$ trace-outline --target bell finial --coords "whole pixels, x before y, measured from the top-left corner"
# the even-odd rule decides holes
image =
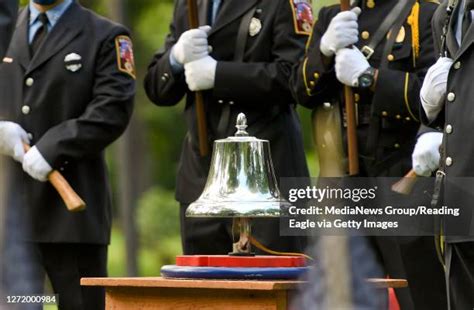
[[[235,135],[236,136],[241,136],[239,137],[245,136],[249,136],[249,135],[246,130],[248,126],[247,125],[247,119],[244,113],[240,113],[237,117],[236,125],[237,131]]]

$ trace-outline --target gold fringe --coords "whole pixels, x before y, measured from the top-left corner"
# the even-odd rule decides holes
[[[420,52],[419,28],[419,15],[420,5],[418,0],[417,0],[413,7],[410,15],[408,18],[408,23],[411,27],[412,39],[413,61],[414,68],[416,65],[416,60],[418,59]]]

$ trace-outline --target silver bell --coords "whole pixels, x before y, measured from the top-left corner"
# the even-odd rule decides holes
[[[280,204],[285,202],[281,197],[278,187],[270,154],[270,146],[269,141],[250,137],[246,131],[247,121],[244,114],[240,113],[237,118],[237,131],[235,136],[215,141],[210,170],[208,176],[206,185],[203,192],[197,201],[193,202],[186,211],[186,217],[244,217],[248,218],[257,217],[280,217]]]

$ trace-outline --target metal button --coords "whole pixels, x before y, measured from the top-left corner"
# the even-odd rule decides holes
[[[450,126],[449,123],[446,127],[446,133],[451,134],[453,132],[453,128],[451,124]]]
[[[447,167],[452,166],[453,162],[453,159],[451,157],[447,157],[445,162]]]
[[[319,79],[320,75],[316,72],[317,73],[314,73],[313,77],[314,75],[314,79]]]
[[[161,79],[163,81],[167,81],[167,78],[164,76],[162,76]]]
[[[32,133],[28,133],[27,136],[29,140],[32,140],[33,138],[33,134]]]
[[[450,92],[449,94],[448,92],[447,99],[449,102],[453,102],[455,100],[456,96],[453,92]]]
[[[387,111],[383,111],[382,114],[382,116],[386,117],[387,115],[388,117],[388,112]]]
[[[69,163],[70,162],[66,161],[65,160],[64,165],[68,165]]]
[[[25,82],[26,86],[30,87],[33,86],[34,82],[34,79],[30,77],[28,78],[27,78]]]
[[[64,167],[60,167],[60,171],[64,171]]]
[[[369,39],[370,35],[371,34],[367,31],[363,31],[361,34],[362,39],[366,40]]]
[[[360,100],[360,95],[358,93],[354,93],[354,98],[355,102],[359,102]]]
[[[329,102],[324,102],[323,105],[325,109],[329,109],[332,108],[332,104]]]
[[[400,120],[401,119],[401,115],[396,114],[398,115],[394,116],[396,117],[396,119]]]
[[[407,121],[411,121],[411,118],[410,117],[406,117],[405,120]]]
[[[219,105],[220,104],[223,104],[225,102],[222,100],[218,100]]]
[[[395,143],[394,146],[394,148],[398,148],[396,149],[400,148],[400,144],[399,143]]]
[[[29,106],[25,105],[21,108],[22,113],[26,115],[30,113],[31,109]]]
[[[234,101],[229,101],[229,105],[234,105]]]
[[[391,61],[389,62],[394,61],[395,58],[393,54],[389,54],[387,57],[388,61]]]
[[[310,86],[313,87],[315,86],[315,82],[314,81],[310,81]]]
[[[373,0],[368,0],[366,3],[367,8],[371,9],[375,7],[375,1]]]
[[[462,62],[458,61],[454,64],[453,68],[457,70],[461,68],[461,63]]]
[[[169,77],[169,74],[167,73],[162,74],[167,78]]]

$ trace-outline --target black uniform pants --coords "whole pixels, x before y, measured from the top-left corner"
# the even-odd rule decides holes
[[[400,278],[407,279],[410,287],[396,289],[396,294],[402,310],[444,310],[447,306],[447,297],[443,286],[444,278],[444,271],[436,253],[434,237],[430,236],[376,236],[371,238],[373,248],[386,273],[392,278]],[[401,177],[411,168],[411,148],[397,150],[382,146],[377,149],[377,161],[361,160],[361,176],[382,177]],[[368,133],[358,129],[359,141],[366,141]],[[380,140],[388,139],[385,135]]]
[[[181,234],[183,251],[184,255],[197,255],[201,254],[218,255],[225,255],[232,251],[233,238],[232,235],[232,219],[212,218],[186,218],[185,214],[188,204],[181,204],[180,213]],[[306,247],[307,237],[296,237],[280,236],[279,219],[269,218],[263,219],[252,219],[252,233],[254,238],[271,250],[286,252],[303,252]],[[253,247],[253,251],[257,254],[264,254],[264,253]]]
[[[474,309],[474,242],[462,242],[458,243],[445,243],[446,269],[446,281],[449,299],[449,310],[455,310]]]
[[[105,308],[105,289],[96,287],[82,287],[79,280],[83,277],[107,277],[107,245],[61,243],[57,244],[47,243],[37,243],[33,245],[34,259],[40,275],[46,273],[53,287],[54,293],[58,295],[60,310],[101,310]],[[38,281],[38,293],[43,291],[44,276],[39,276]]]

